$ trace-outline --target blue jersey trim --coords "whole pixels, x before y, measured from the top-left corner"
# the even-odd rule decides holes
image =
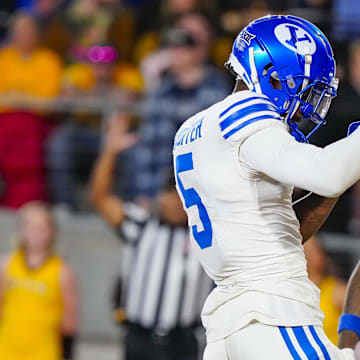
[[[252,98],[247,98],[239,101],[233,104],[228,108],[223,111],[220,115],[221,118],[223,116],[236,106],[240,105],[253,100],[262,100],[266,101],[267,100],[261,97],[250,97]]]
[[[257,112],[268,111],[274,112],[274,117],[276,117],[280,118],[279,114],[276,111],[275,107],[269,104],[262,103],[260,104],[255,104],[239,110],[235,112],[231,115],[220,122],[220,126],[222,131],[234,123],[242,118],[246,117],[248,115],[253,113],[255,117]]]
[[[310,360],[319,360],[319,357],[316,351],[308,339],[303,328],[304,327],[293,327],[292,330],[299,344],[306,355],[307,359]]]
[[[232,129],[232,130],[222,136],[226,139],[227,139],[234,134],[246,126],[254,122],[255,122],[266,119],[277,119],[269,115],[262,115],[248,120],[242,123],[238,126]],[[280,121],[280,118],[279,119]]]
[[[284,340],[288,349],[294,360],[301,360],[301,358],[293,345],[289,336],[286,328],[284,327],[279,327],[279,329]]]
[[[325,360],[331,360],[330,356],[325,346],[320,339],[313,326],[309,326],[310,331],[314,339],[320,348],[324,356]]]

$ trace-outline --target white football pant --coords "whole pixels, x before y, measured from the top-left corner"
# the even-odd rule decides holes
[[[339,349],[327,338],[322,328],[318,326],[286,327],[269,326],[258,322],[252,322],[247,326],[224,339],[217,341],[208,343],[204,353],[204,360],[310,360],[355,360],[353,349]]]

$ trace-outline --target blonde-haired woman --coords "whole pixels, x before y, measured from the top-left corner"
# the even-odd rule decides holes
[[[21,208],[19,212],[19,218],[17,226],[18,246],[7,258],[2,264],[0,271],[0,360],[59,360],[72,358],[72,344],[77,330],[78,316],[77,312],[78,294],[74,274],[70,266],[61,257],[57,255],[54,247],[55,243],[56,229],[53,217],[50,208],[42,202],[31,202]]]

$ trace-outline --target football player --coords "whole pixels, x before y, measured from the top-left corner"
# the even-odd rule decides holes
[[[353,349],[338,349],[326,337],[322,328],[323,315],[319,307],[319,289],[308,279],[302,244],[315,232],[326,218],[339,196],[360,178],[360,161],[353,161],[353,155],[360,153],[360,133],[355,123],[351,128],[351,135],[324,148],[319,148],[308,143],[311,135],[323,125],[331,102],[337,93],[336,67],[332,49],[325,35],[310,22],[297,17],[280,15],[261,18],[249,24],[236,38],[227,66],[236,77],[236,85],[233,93],[220,102],[193,116],[182,125],[175,136],[173,153],[177,187],[188,215],[191,236],[202,265],[217,286],[209,296],[204,306],[202,320],[207,332],[207,344],[204,360],[317,359],[354,359]],[[292,204],[293,187],[304,189],[314,194],[296,205]],[[297,124],[301,120],[311,126],[308,132],[302,131]]]

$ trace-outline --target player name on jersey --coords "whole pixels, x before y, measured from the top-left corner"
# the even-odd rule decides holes
[[[202,118],[194,122],[191,127],[186,127],[180,130],[177,134],[175,138],[174,147],[187,144],[196,140],[200,138],[201,138],[201,129],[203,120],[203,116]]]

